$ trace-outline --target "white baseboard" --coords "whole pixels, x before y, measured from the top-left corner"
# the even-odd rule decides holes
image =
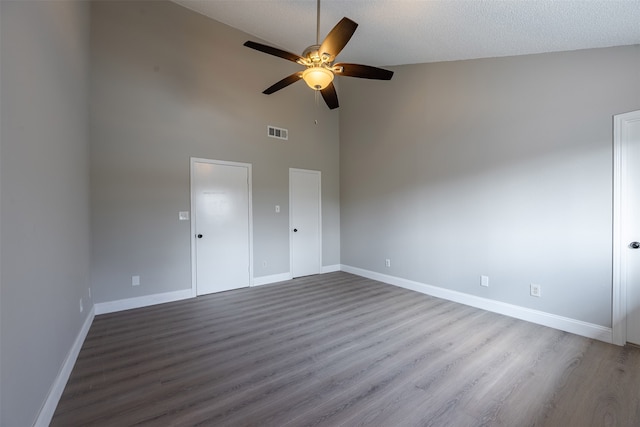
[[[284,273],[266,276],[254,277],[252,286],[259,286],[278,282],[290,280],[293,278],[290,272],[286,272],[288,273]],[[341,270],[341,264],[334,264],[336,265],[322,266],[321,269],[320,274],[322,274],[339,271]]]
[[[333,264],[335,265],[323,266],[321,268],[321,274],[329,273],[339,271],[341,271],[341,265],[339,264]]]
[[[284,273],[266,276],[254,277],[252,286],[259,286],[279,282],[293,279],[292,278],[291,273],[287,272],[288,273]]]
[[[42,407],[34,424],[34,427],[45,427],[49,426],[63,392],[74,366],[85,339],[94,319],[95,313],[95,308],[91,308],[71,348],[68,353],[60,370],[50,389],[46,399]]]
[[[341,270],[350,273],[425,294],[501,314],[549,327],[606,342],[612,343],[613,336],[611,328],[523,307],[447,289],[421,283],[342,264]]]
[[[193,290],[191,288],[182,290],[164,293],[131,298],[105,302],[95,304],[95,314],[97,315],[144,307],[158,304],[177,301],[194,297]]]

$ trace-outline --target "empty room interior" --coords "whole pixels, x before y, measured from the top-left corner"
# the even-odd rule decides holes
[[[432,426],[640,426],[640,264],[640,224],[632,215],[640,206],[640,1],[322,1],[0,1],[0,426],[170,425],[289,426],[313,425]],[[311,83],[312,72],[320,72],[328,81]]]

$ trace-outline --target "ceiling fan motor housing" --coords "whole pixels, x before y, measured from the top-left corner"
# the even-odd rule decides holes
[[[320,53],[321,45],[311,45],[305,49],[299,61],[298,61],[301,65],[308,66],[316,66],[322,64],[330,64],[333,59],[329,53]]]

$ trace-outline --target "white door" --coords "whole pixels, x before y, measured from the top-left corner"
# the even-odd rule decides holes
[[[614,151],[616,152],[617,180],[614,192],[619,194],[619,199],[614,196],[614,205],[619,211],[619,217],[614,219],[614,304],[619,293],[621,309],[626,315],[619,320],[623,321],[626,316],[626,341],[636,344],[640,344],[640,111],[614,116]],[[624,338],[616,339],[619,331],[616,330],[616,311],[614,306],[614,342],[624,344]]]
[[[291,272],[293,277],[299,277],[320,273],[321,269],[321,173],[317,171],[294,169],[290,169],[289,173],[290,191],[290,234]]]
[[[194,255],[194,284],[197,295],[206,294],[250,286],[251,268],[251,165],[247,164],[199,159],[192,159],[191,169],[192,177],[192,236]]]

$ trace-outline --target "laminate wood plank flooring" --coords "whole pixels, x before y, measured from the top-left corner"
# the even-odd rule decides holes
[[[619,347],[406,290],[343,272],[336,272],[252,288],[247,288],[118,313],[96,316],[54,415],[51,426],[469,426],[554,426],[563,427],[640,426],[640,348]]]

